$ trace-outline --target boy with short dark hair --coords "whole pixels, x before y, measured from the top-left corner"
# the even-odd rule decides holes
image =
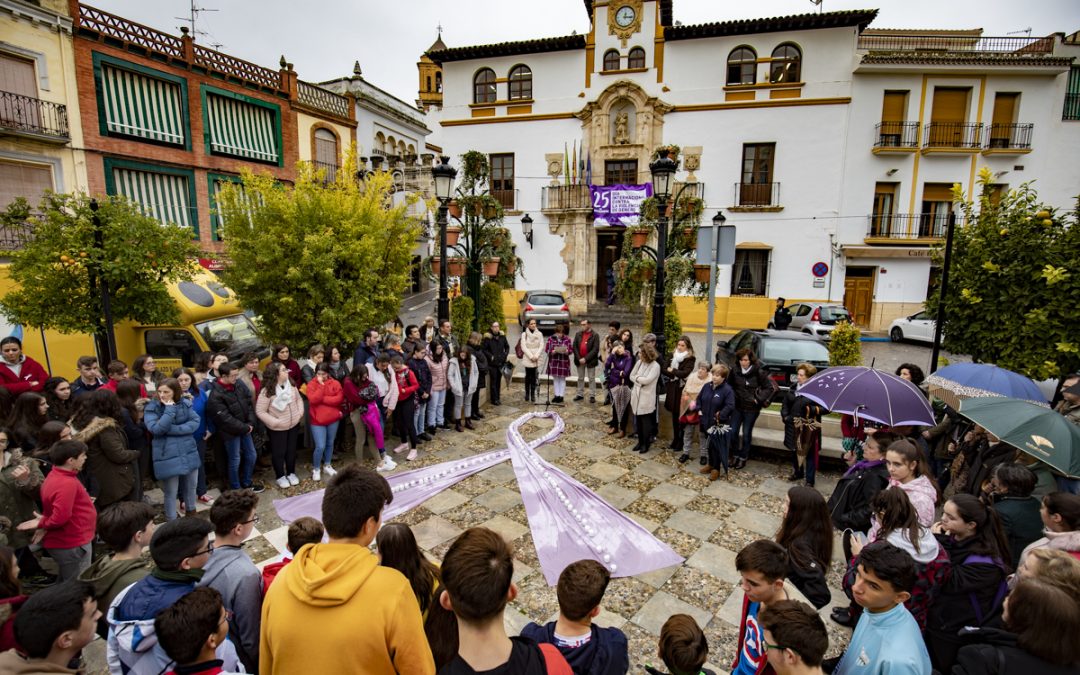
[[[81,673],[68,667],[71,661],[78,658],[82,649],[93,640],[95,626],[100,615],[94,596],[93,586],[87,582],[72,580],[45,588],[31,596],[14,617],[14,636],[26,658],[13,649],[0,653],[0,673]]]
[[[49,450],[49,458],[54,467],[42,484],[40,492],[42,507],[42,515],[19,524],[18,530],[42,530],[34,537],[35,542],[41,536],[40,541],[59,568],[59,581],[75,579],[91,565],[91,543],[95,535],[97,514],[94,504],[78,476],[87,459],[87,445],[74,439],[56,442]]]
[[[705,636],[697,623],[691,616],[684,614],[674,614],[666,621],[661,630],[658,655],[671,675],[716,675],[713,671],[703,667],[708,657],[708,646]],[[651,675],[666,675],[651,666],[646,665],[644,670]]]
[[[742,579],[741,586],[744,592],[744,597],[738,647],[735,660],[731,667],[731,675],[762,675],[775,672],[769,664],[766,645],[760,627],[759,614],[764,608],[783,600],[796,600],[810,604],[802,594],[786,578],[789,566],[789,557],[786,550],[774,541],[762,539],[747,545],[736,555],[736,567]]]
[[[74,401],[80,395],[96,390],[105,384],[101,377],[98,359],[96,356],[86,355],[79,357],[77,361],[77,369],[80,375],[71,384],[71,394],[70,398]]]
[[[311,517],[302,517],[291,523],[287,531],[287,550],[294,555],[306,544],[316,544],[321,542],[324,534],[324,527],[319,521]],[[264,596],[282,568],[291,562],[291,558],[286,557],[282,561],[266,565],[262,570],[263,592]]]
[[[221,595],[214,588],[200,587],[180,598],[177,602],[158,613],[154,623],[158,638],[165,651],[175,663],[168,675],[222,675],[221,662],[216,659],[216,648],[228,639],[228,613],[223,605]]]
[[[758,615],[767,649],[768,661],[778,675],[822,675],[821,663],[829,645],[827,630],[824,623],[813,607],[796,601],[782,600],[768,607]]]
[[[255,513],[259,498],[251,490],[227,490],[215,501],[210,510],[210,520],[214,528],[214,554],[203,568],[204,574],[198,585],[214,588],[222,595],[225,608],[232,613],[229,623],[229,633],[246,668],[253,673],[257,671],[263,591],[261,573],[242,548],[243,542],[251,535],[258,518]]]
[[[847,648],[833,672],[837,675],[851,675],[900,674],[923,675],[931,672],[931,662],[917,622],[904,605],[915,585],[917,574],[915,562],[907,552],[885,541],[877,541],[863,548],[857,559],[857,576],[851,591],[855,600],[864,609]]]
[[[543,675],[548,672],[568,675],[573,672],[557,648],[550,644],[538,644],[528,637],[508,637],[505,630],[503,614],[506,604],[516,597],[518,589],[512,582],[513,564],[511,548],[498,533],[484,527],[475,527],[467,530],[456,539],[445,554],[441,570],[443,590],[439,597],[440,606],[455,613],[458,629],[458,654],[440,670],[440,675],[467,675],[494,670],[517,675]]]
[[[587,559],[574,562],[567,566],[559,576],[557,594],[560,609],[558,619],[543,626],[530,622],[520,634],[541,643],[552,644],[558,648],[576,675],[623,675],[629,670],[627,638],[622,631],[615,627],[603,628],[593,625],[592,621],[600,613],[600,604],[610,580],[610,572],[599,562]]]
[[[102,556],[79,577],[94,585],[99,610],[103,613],[103,619],[99,622],[98,633],[103,639],[107,638],[108,624],[104,616],[115,597],[124,589],[145,577],[152,569],[142,555],[143,549],[149,545],[155,530],[154,520],[155,512],[153,507],[143,502],[121,501],[107,507],[98,515],[97,534],[114,552],[112,557]]]

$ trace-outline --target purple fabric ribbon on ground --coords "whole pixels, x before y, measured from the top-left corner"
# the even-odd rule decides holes
[[[460,481],[510,458],[514,467],[541,568],[549,585],[556,585],[560,572],[570,563],[582,559],[592,559],[604,564],[615,577],[633,576],[684,562],[683,558],[637,523],[577,481],[539,456],[536,448],[557,438],[566,427],[556,412],[526,413],[513,422],[507,432],[508,448],[405,472],[388,478],[395,499],[384,511],[383,518],[387,520],[405,512]],[[275,508],[283,521],[290,522],[302,516],[320,517],[323,490],[274,501]],[[520,427],[534,418],[550,418],[554,423],[554,428],[538,439],[528,442],[521,436]]]

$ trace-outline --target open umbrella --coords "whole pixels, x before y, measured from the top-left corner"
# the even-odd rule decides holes
[[[1080,428],[1057,412],[1030,402],[1007,398],[969,398],[960,402],[959,413],[983,427],[1000,439],[1069,476],[1080,476]]]
[[[958,408],[961,400],[970,398],[1003,397],[1029,401],[1048,408],[1048,402],[1034,381],[1024,376],[994,365],[971,363],[956,363],[940,369],[926,379],[929,393],[943,401],[954,408]]]
[[[933,426],[935,422],[932,409],[923,393],[912,383],[889,373],[862,366],[848,367],[833,367],[819,373],[798,388],[798,393],[820,404],[832,412],[850,414],[890,426],[903,426],[912,425]]]

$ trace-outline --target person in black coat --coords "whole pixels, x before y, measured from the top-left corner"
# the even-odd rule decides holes
[[[888,486],[889,476],[885,461],[885,448],[898,439],[898,435],[885,431],[878,431],[867,437],[864,447],[864,459],[851,466],[840,479],[828,501],[828,506],[834,527],[844,533],[842,537],[846,561],[851,559],[850,538],[852,532],[868,532],[871,526],[872,509],[871,504],[874,496]]]
[[[1015,674],[1062,675],[1077,673],[1080,668],[1080,642],[1074,638],[1080,633],[1080,606],[1068,590],[1039,579],[1020,580],[1004,601],[1004,630],[992,628],[963,629],[959,634],[964,643],[957,654],[956,662],[951,671],[952,675],[1008,675]]]
[[[815,474],[821,446],[821,430],[822,406],[799,394],[797,389],[818,371],[812,364],[802,363],[797,366],[797,383],[785,393],[781,407],[781,418],[784,423],[784,445],[792,453],[793,472],[788,480],[794,482],[805,479],[808,486],[813,487],[815,482]]]
[[[670,449],[677,452],[683,452],[683,428],[680,422],[682,393],[687,379],[696,370],[696,360],[691,342],[688,336],[683,335],[678,340],[673,351],[671,361],[663,368],[662,372],[666,378],[664,389],[666,396],[664,405],[671,415],[672,421],[673,436]]]
[[[761,368],[754,353],[749,349],[740,349],[735,354],[736,362],[731,371],[729,381],[735,393],[735,412],[730,447],[734,457],[733,468],[738,469],[744,468],[748,460],[751,446],[753,429],[761,410],[769,405],[778,387]]]
[[[414,415],[414,423],[417,433],[417,438],[425,442],[433,440],[433,436],[426,431],[426,422],[427,406],[431,396],[432,378],[430,369],[425,359],[426,349],[426,344],[416,340],[413,344],[413,353],[407,361],[407,365],[415,374],[419,387],[416,393],[416,409]]]
[[[220,436],[226,449],[229,489],[249,488],[261,493],[263,486],[252,482],[256,453],[251,434],[254,428],[256,416],[254,411],[253,400],[247,389],[236,385],[237,371],[233,364],[226,363],[219,366],[219,376],[212,384],[205,411]]]
[[[1040,511],[1042,505],[1040,500],[1032,496],[1037,480],[1035,474],[1027,467],[1015,462],[1004,462],[996,466],[990,483],[991,503],[1001,521],[1011,555],[1010,564],[1013,569],[1017,568],[1021,554],[1028,545],[1043,537],[1043,523]]]
[[[996,511],[987,507],[973,495],[959,494],[946,501],[941,521],[935,523],[932,529],[940,544],[948,553],[951,565],[950,575],[929,607],[925,635],[927,648],[934,668],[944,673],[950,672],[962,643],[957,633],[964,627],[997,627],[1001,621],[1003,602],[1007,589],[1009,551]]]
[[[776,330],[787,330],[792,320],[792,315],[789,309],[784,306],[786,301],[784,297],[779,297],[776,304],[776,308],[772,322],[773,326]]]
[[[492,405],[501,405],[502,368],[506,364],[510,350],[507,338],[502,332],[499,322],[493,322],[490,327],[490,331],[485,334],[482,345],[482,350],[487,357],[489,372],[489,399]]]
[[[477,389],[472,393],[470,420],[480,420],[485,417],[480,411],[480,394],[481,390],[487,388],[487,382],[489,371],[489,364],[486,353],[482,350],[482,335],[478,332],[472,331],[467,341],[467,345],[473,350],[473,354],[476,362],[476,367],[478,374],[478,380]]]

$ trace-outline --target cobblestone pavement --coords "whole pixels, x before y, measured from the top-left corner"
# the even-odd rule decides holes
[[[711,667],[724,671],[734,658],[743,595],[734,562],[737,551],[752,540],[773,537],[782,516],[790,466],[779,459],[753,460],[745,469],[713,483],[698,473],[697,458],[681,466],[665,441],[658,441],[648,456],[629,452],[634,441],[605,435],[609,407],[581,402],[556,409],[566,422],[566,430],[556,441],[540,448],[539,453],[625,512],[687,559],[685,563],[634,577],[611,580],[597,624],[620,627],[627,635],[633,664],[654,663],[660,626],[673,613],[687,613],[700,622],[709,640]],[[508,461],[468,478],[392,521],[410,524],[422,549],[439,561],[455,537],[470,526],[484,525],[502,534],[515,548],[515,580],[521,592],[505,613],[508,632],[516,635],[528,621],[544,622],[556,619],[558,607],[555,589],[547,586],[539,566],[512,465]],[[434,441],[422,445],[419,459],[407,463],[399,456],[399,471],[505,447],[505,433],[512,420],[534,408],[523,403],[521,385],[514,384],[499,407],[488,406],[473,432],[439,431]],[[260,497],[258,526],[244,548],[260,567],[280,559],[285,547],[287,525],[277,516],[272,500],[322,488],[310,479],[310,461],[301,461],[302,484],[284,491],[273,486],[269,469],[256,474],[269,487]],[[832,604],[821,611],[830,632],[830,656],[840,653],[851,632],[827,620]],[[842,563],[835,560],[829,578],[835,604],[847,604],[839,585]],[[836,470],[820,472],[816,487],[828,496],[838,477]],[[87,650],[95,672],[104,672],[101,640]],[[522,429],[526,438],[536,438],[549,428],[544,420],[534,420]],[[160,492],[150,494],[160,502]]]

